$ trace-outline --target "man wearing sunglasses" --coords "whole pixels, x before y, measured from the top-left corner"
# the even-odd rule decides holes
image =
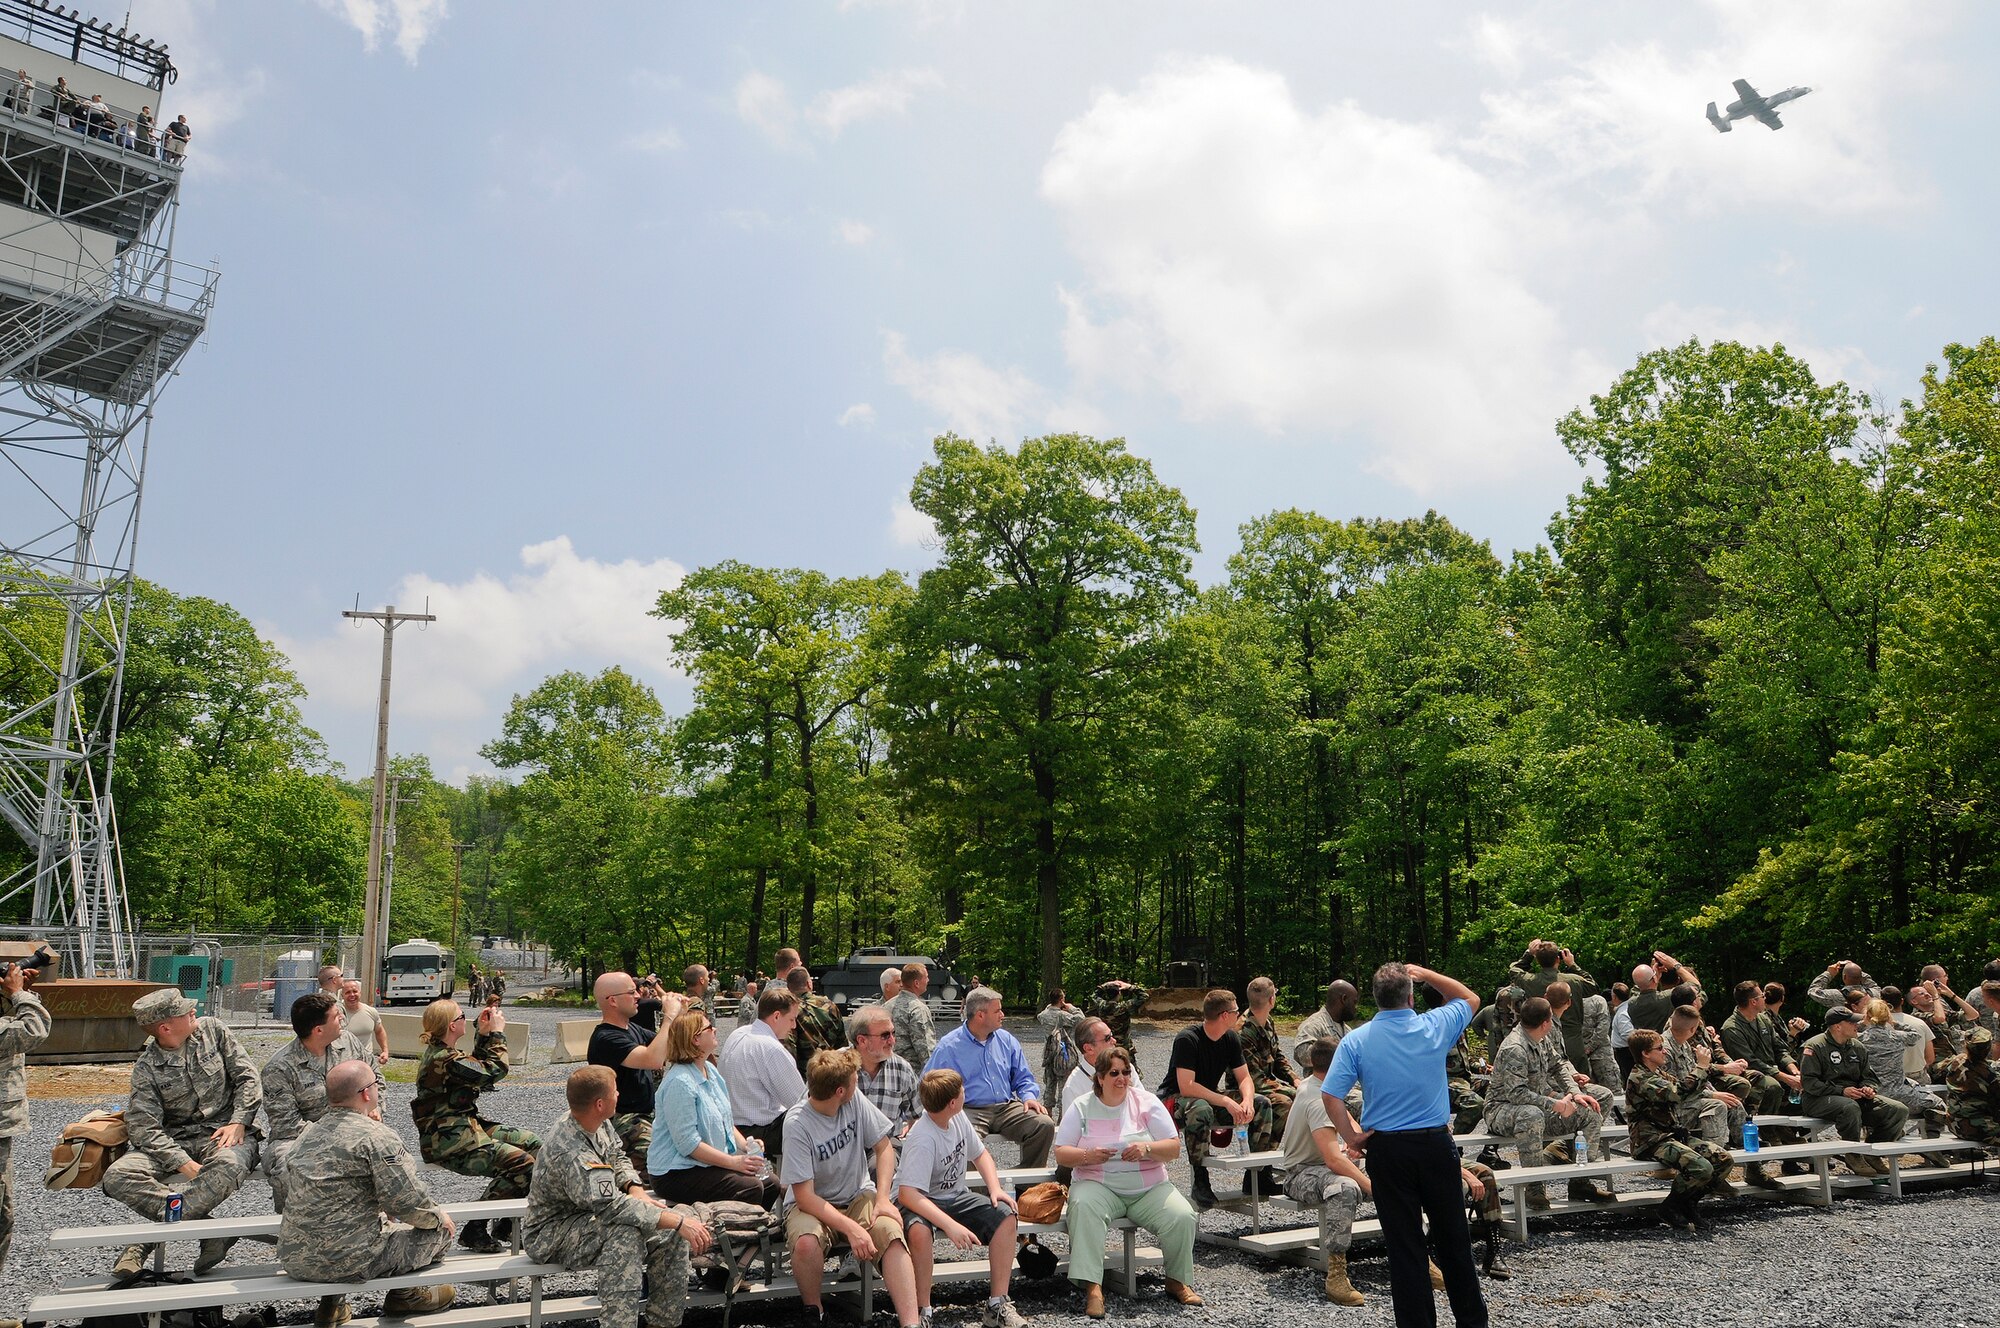
[[[640,986],[631,974],[610,971],[598,977],[593,988],[601,1019],[592,1033],[586,1055],[587,1063],[611,1069],[617,1085],[617,1111],[610,1121],[634,1166],[643,1173],[649,1145],[659,1076],[666,1066],[668,1029],[682,1010],[682,996],[671,993],[663,995],[662,1017],[650,1037],[636,1019],[640,1002]]]

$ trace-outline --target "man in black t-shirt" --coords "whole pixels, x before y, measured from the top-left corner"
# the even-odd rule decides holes
[[[640,1001],[638,984],[630,974],[609,971],[599,977],[593,987],[602,1020],[593,1031],[587,1049],[587,1063],[612,1068],[617,1088],[617,1112],[610,1120],[635,1168],[643,1175],[650,1142],[656,1087],[665,1063],[668,1028],[679,1013],[679,995],[667,995],[656,1033],[637,1025],[634,1018]]]
[[[1174,1098],[1174,1118],[1183,1130],[1185,1151],[1194,1177],[1191,1198],[1197,1210],[1206,1210],[1216,1203],[1206,1167],[1212,1129],[1247,1127],[1252,1151],[1270,1150],[1275,1144],[1275,1116],[1269,1099],[1256,1093],[1236,1030],[1238,1005],[1233,993],[1218,988],[1207,993],[1203,1005],[1203,1022],[1185,1029],[1175,1036],[1166,1075],[1161,1087],[1162,1096]],[[1277,1194],[1268,1166],[1245,1172],[1243,1187],[1245,1195],[1261,1184],[1263,1193]]]

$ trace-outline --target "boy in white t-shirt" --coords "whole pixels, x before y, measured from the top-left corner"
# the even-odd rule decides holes
[[[921,1076],[918,1097],[925,1113],[910,1127],[896,1174],[897,1195],[915,1272],[917,1298],[924,1328],[930,1328],[934,1241],[939,1233],[956,1248],[971,1249],[983,1245],[989,1250],[989,1295],[981,1315],[981,1328],[1022,1328],[1027,1322],[1008,1298],[1011,1270],[1015,1255],[1017,1218],[1014,1198],[1002,1189],[993,1159],[964,1113],[964,1085],[958,1072],[941,1068]],[[987,1198],[973,1194],[965,1183],[968,1166],[975,1167],[985,1182]]]

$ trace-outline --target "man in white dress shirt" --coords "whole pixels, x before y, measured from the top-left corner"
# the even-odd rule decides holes
[[[730,1097],[734,1123],[745,1135],[763,1140],[770,1159],[781,1157],[783,1147],[783,1119],[787,1110],[806,1096],[805,1085],[792,1052],[783,1043],[796,1024],[799,1008],[797,997],[785,987],[768,986],[757,1002],[757,1019],[731,1033],[718,1057]]]

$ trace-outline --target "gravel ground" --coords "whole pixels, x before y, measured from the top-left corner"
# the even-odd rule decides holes
[[[1874,1324],[1984,1328],[2000,1323],[2000,1207],[1990,1180],[1979,1186],[1914,1193],[1905,1199],[1839,1200],[1832,1210],[1756,1201],[1719,1206],[1713,1232],[1696,1236],[1671,1233],[1642,1213],[1576,1217],[1535,1226],[1530,1245],[1502,1250],[1512,1281],[1483,1283],[1495,1322],[1683,1328],[1686,1324],[1845,1328]],[[1350,1328],[1392,1324],[1386,1264],[1378,1244],[1357,1245],[1350,1272],[1369,1303],[1357,1309],[1335,1309],[1320,1298],[1318,1273],[1198,1245],[1196,1286],[1208,1304],[1188,1310],[1165,1301],[1158,1274],[1143,1277],[1137,1303],[1112,1294],[1108,1322],[1147,1325],[1266,1322],[1282,1317]],[[30,1131],[16,1140],[17,1229],[0,1302],[0,1316],[18,1315],[33,1290],[108,1267],[110,1251],[51,1253],[45,1241],[50,1229],[128,1220],[130,1214],[97,1191],[44,1192],[38,1178],[63,1123],[94,1105],[121,1106],[110,1100],[34,1101]],[[493,1118],[539,1128],[561,1116],[560,1084],[570,1067],[545,1063],[554,1021],[580,1012],[510,1010],[508,1019],[534,1023],[535,1063],[519,1067],[484,1102]],[[1015,1298],[1023,1313],[1054,1328],[1086,1328],[1080,1296],[1064,1282],[1016,1283]],[[961,1284],[937,1290],[940,1324],[976,1326],[982,1287]],[[1137,1042],[1149,1081],[1163,1072],[1172,1029],[1140,1029]],[[425,1173],[440,1200],[475,1199],[485,1182],[430,1169]],[[735,1323],[803,1324],[795,1302],[740,1308]],[[410,1084],[390,1083],[386,1119],[415,1147],[409,1116]],[[219,1214],[269,1212],[269,1189],[254,1179]],[[1873,1258],[1888,1238],[1923,1240],[1921,1257]],[[1218,1209],[1201,1217],[1205,1231],[1247,1230],[1247,1218]],[[259,1063],[285,1040],[269,1029],[245,1037]],[[269,1262],[270,1248],[245,1242],[232,1257],[242,1263]],[[310,1322],[309,1302],[278,1306],[280,1322]],[[1039,1031],[1026,1021],[1012,1025],[1039,1064]],[[720,1323],[719,1312],[695,1311],[688,1321],[697,1328]],[[549,1288],[551,1295],[589,1288],[588,1278]],[[996,1150],[1003,1166],[1015,1162],[1015,1148],[1003,1141]],[[1176,1182],[1187,1184],[1185,1164],[1174,1164]],[[355,1313],[373,1313],[376,1305],[362,1301]]]

